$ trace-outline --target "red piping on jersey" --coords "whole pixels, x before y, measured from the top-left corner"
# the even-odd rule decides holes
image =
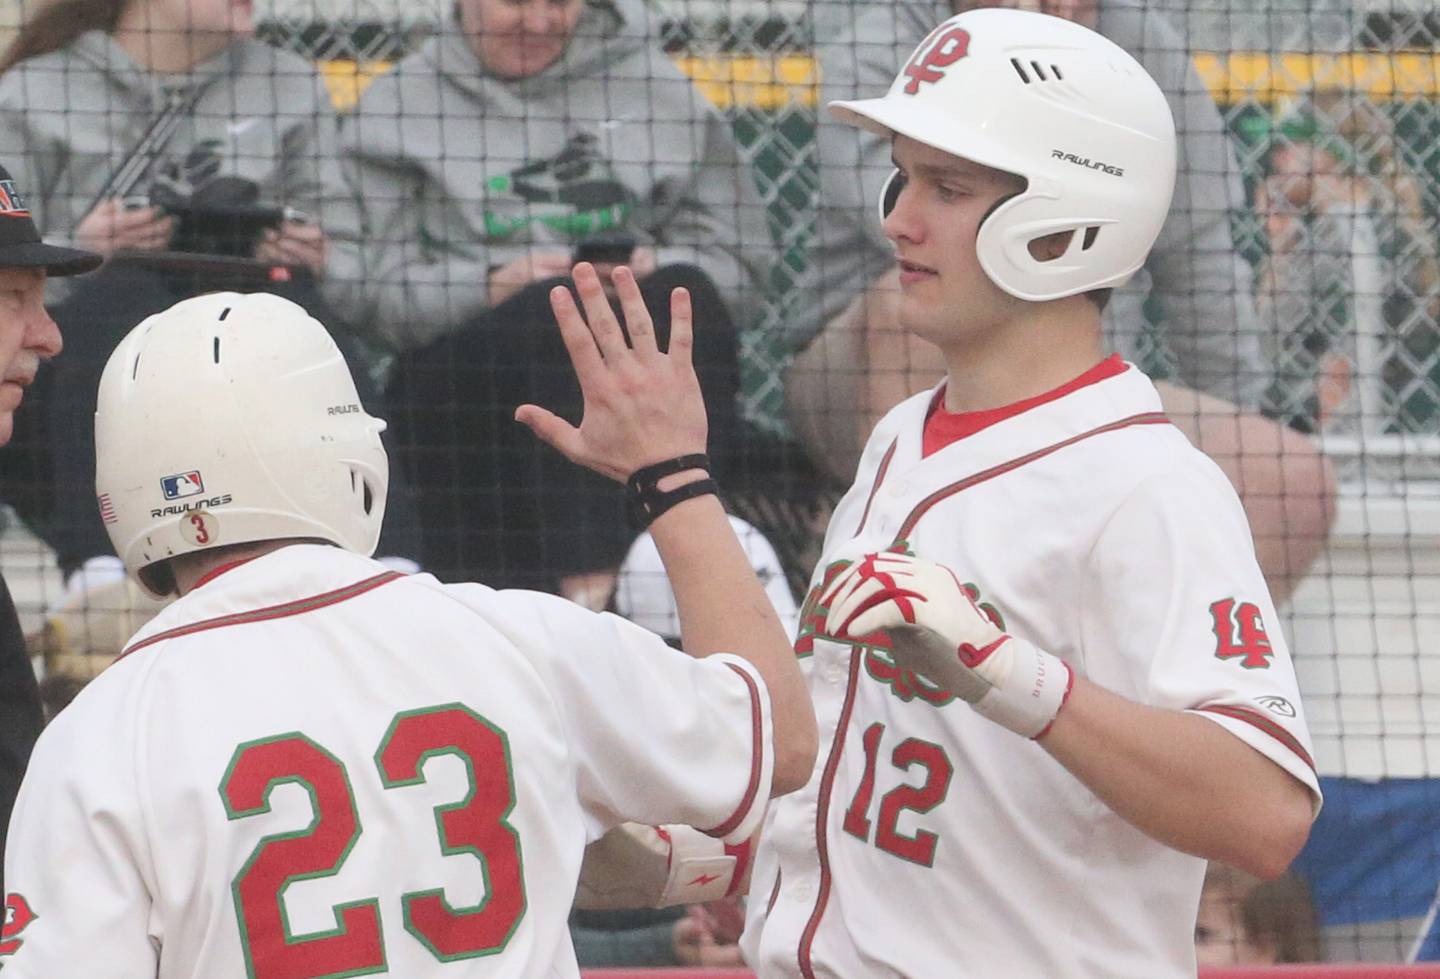
[[[995,477],[1005,474],[1071,445],[1092,437],[1135,425],[1170,424],[1168,417],[1164,413],[1155,412],[1138,414],[1103,425],[977,473],[934,492],[918,504],[902,524],[895,538],[896,542],[908,539],[918,521],[933,506],[949,497]]]
[[[781,885],[782,875],[781,871],[777,866],[775,881],[767,901],[765,912],[767,918],[772,911],[778,899]]]
[[[1314,771],[1315,765],[1310,755],[1293,735],[1288,731],[1265,715],[1246,707],[1231,705],[1217,704],[1196,708],[1195,710],[1213,713],[1252,725],[1282,744],[1301,759],[1307,767]]]
[[[735,863],[731,880],[726,892],[726,897],[731,897],[736,894],[748,870],[753,854],[753,837],[737,845],[726,844],[724,848],[725,855],[735,858]]]
[[[122,652],[117,661],[146,647],[165,640],[182,637],[213,629],[271,620],[301,614],[339,603],[358,596],[406,575],[393,571],[387,571],[335,590],[284,604],[207,619],[162,632],[134,644]]]
[[[858,536],[865,526],[874,499],[886,475],[898,445],[898,436],[891,444],[882,459],[860,520],[854,535]]]
[[[820,881],[815,907],[802,933],[797,953],[797,963],[805,979],[815,979],[811,955],[811,948],[827,903],[831,886],[831,877],[828,852],[827,814],[846,734],[857,693],[859,668],[863,653],[857,649],[852,651],[846,698],[842,706],[830,752],[823,774],[817,800],[816,831],[817,853],[820,871]]]
[[[752,765],[749,783],[744,797],[732,816],[714,828],[701,831],[713,837],[724,837],[739,826],[753,805],[759,790],[764,747],[763,734],[763,718],[758,687],[754,678],[746,671],[733,664],[725,664],[746,682],[751,702],[752,724]]]

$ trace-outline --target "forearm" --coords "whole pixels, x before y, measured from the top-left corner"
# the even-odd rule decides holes
[[[792,791],[808,781],[818,744],[814,714],[801,672],[795,669],[793,649],[718,499],[712,495],[682,502],[657,518],[650,527],[674,590],[685,650],[698,657],[716,652],[732,653],[752,663],[765,681],[771,699],[773,735],[776,753],[773,782],[775,794]]]
[[[1197,856],[1221,861],[1267,878],[1282,873],[1306,841],[1313,813],[1309,790],[1291,775],[1218,725],[1194,714],[1139,705],[1077,676],[1067,703],[1039,744],[1121,817],[1161,843]]]

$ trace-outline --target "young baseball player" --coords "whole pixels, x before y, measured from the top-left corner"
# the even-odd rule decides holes
[[[744,949],[760,976],[973,976],[1165,979],[1195,974],[1192,928],[1207,857],[1273,877],[1301,847],[1319,799],[1291,664],[1237,498],[1221,472],[1166,421],[1153,385],[1135,367],[1101,353],[1100,309],[1108,292],[1140,267],[1165,217],[1175,174],[1174,127],[1162,93],[1133,58],[1098,34],[1062,19],[1011,10],[975,10],[945,21],[922,42],[883,98],[831,104],[838,117],[891,137],[895,173],[881,195],[886,233],[898,250],[901,325],[943,351],[949,375],[937,388],[897,405],[871,434],[853,486],[835,510],[796,641],[815,703],[822,748],[808,786],[770,806],[754,868]]]
[[[270,295],[216,294],[183,302],[141,324],[119,347],[104,372],[96,412],[99,506],[127,568],[149,591],[181,596],[135,636],[124,653],[43,733],[16,808],[7,860],[6,979],[92,975],[181,977],[578,976],[566,925],[585,845],[624,820],[689,823],[732,843],[751,836],[771,796],[802,785],[814,761],[814,714],[784,633],[704,474],[705,416],[691,363],[688,296],[674,296],[671,353],[660,354],[633,275],[618,276],[633,349],[627,346],[592,267],[575,271],[590,329],[565,291],[555,305],[569,346],[580,350],[587,414],[577,430],[530,406],[524,415],[580,461],[628,482],[669,569],[689,657],[642,629],[551,596],[401,576],[370,560],[384,509],[388,474],[379,421],[360,408],[351,376],[328,333],[297,306]]]

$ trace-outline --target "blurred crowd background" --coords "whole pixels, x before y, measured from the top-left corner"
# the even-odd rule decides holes
[[[123,581],[94,499],[90,418],[100,366],[129,327],[184,296],[219,288],[278,290],[313,311],[363,373],[368,410],[387,419],[396,483],[380,555],[398,567],[551,592],[634,616],[669,614],[641,605],[661,574],[627,520],[620,489],[566,465],[510,420],[515,404],[532,400],[573,415],[580,402],[544,298],[578,258],[635,267],[665,338],[665,295],[680,284],[695,295],[697,363],[710,414],[715,469],[781,609],[805,590],[823,526],[873,415],[931,378],[925,354],[886,331],[887,250],[874,211],[889,152],[824,119],[824,100],[880,92],[913,46],[952,6],[926,0],[286,0],[2,0],[0,21],[0,154],[47,240],[101,250],[109,262],[88,278],[55,281],[50,301],[68,349],[37,381],[0,469],[0,556],[53,711],[103,668],[156,607]],[[1204,962],[1440,958],[1432,928],[1440,879],[1440,140],[1440,13],[1422,0],[1028,0],[1025,5],[1090,23],[1138,55],[1168,92],[1182,136],[1182,171],[1174,211],[1151,262],[1108,311],[1114,347],[1184,393],[1201,448],[1230,456],[1294,654],[1328,801],[1309,846],[1287,879],[1266,885],[1215,867],[1196,933]],[[582,964],[735,964],[733,907],[575,921]]]

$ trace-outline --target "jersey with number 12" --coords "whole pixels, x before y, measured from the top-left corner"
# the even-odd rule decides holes
[[[133,640],[125,655],[58,716],[36,748],[15,812],[5,865],[10,924],[0,950],[7,979],[71,976],[248,977],[267,979],[372,975],[522,977],[578,975],[566,924],[585,845],[622,820],[688,823],[736,841],[753,831],[767,802],[771,770],[768,696],[753,667],[726,654],[695,661],[630,623],[548,596],[395,575],[373,561],[329,547],[295,544],[223,572],[165,610]]]
[[[1008,979],[1174,979],[1194,975],[1193,931],[1204,862],[1154,842],[1106,807],[1042,748],[992,723],[955,698],[896,667],[882,646],[851,645],[825,636],[819,586],[864,554],[895,547],[950,567],[994,622],[1066,661],[1076,673],[1141,704],[1195,712],[1232,732],[1319,793],[1292,669],[1238,499],[1223,474],[1165,419],[1153,384],[1133,367],[1034,406],[924,456],[922,432],[938,392],[923,393],[892,410],[871,435],[852,488],[836,507],[796,641],[820,723],[821,750],[809,785],[772,803],[754,870],[744,948],[761,977],[1004,976]]]

